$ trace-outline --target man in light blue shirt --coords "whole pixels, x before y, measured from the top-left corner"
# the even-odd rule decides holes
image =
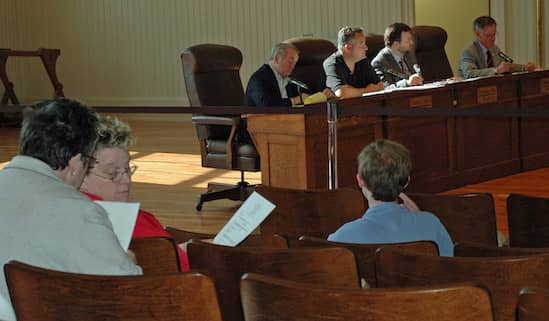
[[[366,146],[358,156],[359,169],[357,175],[357,180],[368,203],[369,208],[363,217],[343,225],[334,233],[329,236],[328,240],[332,241],[354,243],[394,243],[418,241],[422,240],[433,241],[437,244],[441,256],[453,256],[453,243],[447,231],[438,218],[431,213],[418,211],[417,205],[402,192],[409,183],[411,168],[411,160],[409,152],[403,145],[389,140],[379,140]],[[405,202],[401,205],[397,203],[399,197]]]

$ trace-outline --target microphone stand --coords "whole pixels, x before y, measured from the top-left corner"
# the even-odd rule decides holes
[[[304,102],[302,96],[302,88],[300,86],[296,86],[297,88],[297,90],[299,98],[299,105],[304,105]]]

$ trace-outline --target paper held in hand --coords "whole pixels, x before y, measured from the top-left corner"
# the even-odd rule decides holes
[[[127,251],[131,240],[137,217],[140,205],[140,203],[114,202],[105,201],[94,201],[104,208],[107,213],[113,227],[114,232],[118,239],[123,249]]]
[[[240,243],[258,227],[272,211],[275,207],[275,205],[256,192],[253,192],[246,200],[225,225],[216,236],[213,241],[214,244],[228,246],[236,246]]]

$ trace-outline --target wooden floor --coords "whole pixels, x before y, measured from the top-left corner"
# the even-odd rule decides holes
[[[205,191],[208,181],[234,183],[240,179],[240,172],[202,168],[196,134],[189,115],[168,115],[146,114],[137,115],[119,114],[119,118],[128,122],[132,127],[137,142],[132,151],[132,160],[139,167],[133,178],[131,199],[140,202],[142,208],[151,212],[165,225],[199,232],[214,233],[218,231],[238,207],[240,202],[224,200],[205,203],[202,212],[195,211],[196,196]],[[505,199],[509,192],[549,197],[549,168],[523,173],[479,184],[467,186],[447,193],[489,192],[493,194],[496,204],[498,229],[507,234]],[[0,128],[0,169],[18,152],[19,128]],[[246,173],[246,180],[253,184],[260,183],[261,179],[259,173]]]

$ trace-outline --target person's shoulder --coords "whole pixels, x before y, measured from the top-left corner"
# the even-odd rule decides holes
[[[390,55],[391,54],[387,47],[383,47],[372,60],[371,62],[372,66],[380,65],[383,64],[387,63],[388,55]]]
[[[323,63],[324,65],[329,64],[335,64],[338,59],[342,59],[342,56],[338,53],[340,52],[336,51],[324,59]]]

